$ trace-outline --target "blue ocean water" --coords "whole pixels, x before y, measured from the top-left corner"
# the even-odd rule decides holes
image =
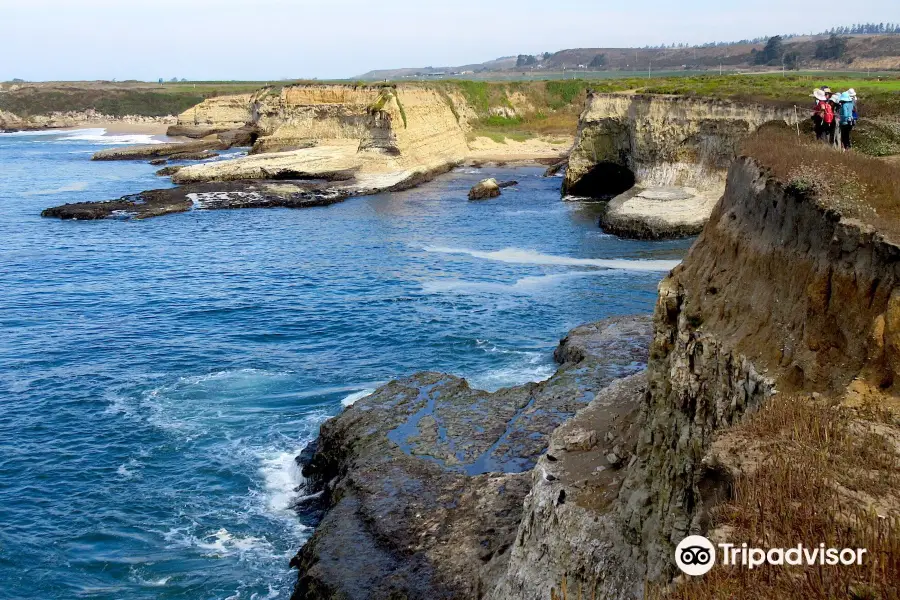
[[[141,142],[142,136],[110,136],[94,130],[0,136],[0,598],[205,599],[288,598],[295,577],[286,564],[311,532],[289,507],[301,480],[293,459],[325,419],[381,382],[423,369],[450,371],[488,389],[545,378],[553,372],[552,349],[569,327],[611,315],[650,312],[664,267],[644,261],[679,260],[690,242],[635,242],[604,235],[597,227],[595,205],[560,201],[558,178],[542,178],[540,169],[460,169],[413,191],[354,199],[327,208],[197,211],[142,221],[67,222],[39,218],[41,209],[65,202],[105,199],[169,184],[144,162],[90,162],[90,153],[111,143]],[[467,202],[467,188],[485,176],[520,181],[491,202]]]

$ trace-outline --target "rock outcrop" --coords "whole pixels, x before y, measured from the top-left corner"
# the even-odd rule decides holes
[[[311,494],[321,492],[327,511],[315,534],[292,562],[301,571],[293,600],[326,598],[369,599],[405,597],[411,599],[480,598],[493,589],[504,572],[519,523],[534,464],[546,448],[550,434],[575,411],[590,402],[609,382],[643,369],[649,330],[648,318],[614,318],[574,332],[563,342],[557,356],[567,361],[548,381],[488,392],[471,389],[463,379],[436,373],[423,373],[388,384],[324,424],[313,454],[302,459]],[[587,444],[572,437],[568,444]],[[620,409],[627,413],[636,403]]]
[[[261,97],[265,97],[269,91],[267,87],[254,93],[220,96],[209,98],[178,115],[177,122],[168,128],[167,135],[200,138],[215,134],[241,129],[255,121],[253,108]]]
[[[176,158],[180,155],[191,155],[208,151],[226,149],[228,146],[217,139],[204,139],[184,142],[166,143],[116,147],[102,150],[93,154],[92,160],[135,160],[153,158]]]
[[[649,187],[637,186],[611,200],[600,217],[600,225],[604,231],[624,237],[647,239],[664,239],[691,236],[700,233],[720,195],[717,190],[702,191],[689,187]]]
[[[764,124],[774,121],[792,123],[795,117],[793,111],[763,106],[689,97],[631,94],[591,94],[580,120],[575,144],[571,152],[563,184],[563,194],[608,199],[628,191],[636,184],[643,188],[666,187],[685,187],[697,200],[678,207],[677,223],[693,223],[692,227],[676,226],[675,231],[695,230],[707,220],[715,202],[724,190],[726,169],[737,155],[741,141]],[[625,204],[631,205],[616,221],[615,233],[632,237],[646,237],[648,232],[663,231],[660,215],[674,208],[663,195],[657,198],[623,197],[611,213],[616,213]]]
[[[277,96],[265,90],[247,98],[233,97],[234,102],[246,100],[249,104],[246,113],[242,113],[229,102],[221,112],[230,119],[246,118],[258,135],[251,156],[183,169],[176,178],[178,183],[256,178],[284,179],[307,178],[347,178],[350,174],[373,178],[373,189],[377,189],[377,177],[393,183],[415,177],[422,180],[462,162],[468,150],[463,129],[447,102],[436,90],[421,86],[384,86],[298,85],[284,88]],[[212,100],[203,114],[216,115],[219,105]],[[210,116],[204,120],[204,126],[217,127],[219,123]],[[235,121],[221,122],[222,127],[233,125]]]
[[[493,198],[499,196],[501,193],[501,189],[495,178],[489,178],[481,181],[471,188],[468,194],[468,200],[479,200]]]
[[[110,218],[126,220],[131,219],[143,219],[194,210],[208,210],[246,208],[269,208],[273,207],[302,208],[335,204],[349,197],[350,192],[326,188],[317,183],[295,182],[258,182],[204,183],[141,192],[110,201],[73,203],[66,204],[44,210],[40,216],[64,219],[91,220]],[[175,175],[182,167],[167,167],[158,171],[157,175]]]

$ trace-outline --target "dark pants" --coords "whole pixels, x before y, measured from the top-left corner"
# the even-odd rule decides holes
[[[846,124],[840,126],[841,146],[845,149],[849,149],[852,147],[851,140],[851,131],[853,127],[853,124]]]
[[[836,128],[837,122],[833,121],[824,125],[826,130],[828,143],[833,146],[835,142]]]
[[[825,130],[822,116],[814,115],[812,118],[815,135],[817,140],[822,140],[825,134]]]

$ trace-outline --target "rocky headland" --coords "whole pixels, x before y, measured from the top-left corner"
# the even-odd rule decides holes
[[[291,563],[300,570],[294,599],[355,598],[552,598],[566,588],[575,597],[613,599],[656,597],[667,590],[680,598],[714,598],[714,589],[675,579],[674,547],[688,533],[725,541],[735,534],[741,513],[721,509],[746,492],[747,478],[793,507],[801,490],[783,481],[774,466],[791,469],[783,455],[792,447],[779,436],[798,436],[821,419],[845,419],[864,448],[880,448],[861,476],[856,465],[821,483],[837,498],[815,517],[848,536],[900,520],[899,487],[874,483],[895,480],[900,470],[900,426],[896,388],[900,367],[899,314],[900,249],[889,235],[851,215],[841,203],[779,177],[747,156],[730,166],[725,191],[686,259],[661,282],[647,352],[635,345],[648,342],[640,321],[619,320],[576,329],[555,354],[564,365],[549,380],[487,394],[447,375],[427,373],[390,383],[325,424],[314,451],[301,458],[310,488],[324,502],[325,516],[314,536]],[[876,550],[875,565],[848,578],[823,572],[821,588],[890,585],[898,564]],[[719,571],[714,581],[740,597],[756,597],[739,569]],[[771,427],[748,436],[744,429],[770,410],[780,410]],[[767,516],[776,528],[790,516],[783,510]],[[847,507],[853,507],[856,528],[845,529]],[[615,338],[622,333],[630,343],[623,349]],[[800,414],[814,415],[808,424],[796,420]]]
[[[319,203],[277,201],[265,190],[290,188],[289,182],[295,182],[305,195],[312,181],[315,193],[331,202],[352,196],[404,189],[417,185],[453,168],[464,160],[468,151],[464,127],[448,100],[434,89],[418,86],[299,85],[286,87],[277,93],[267,88],[251,94],[211,98],[181,114],[169,134],[197,138],[186,142],[110,149],[95,153],[94,160],[202,158],[207,153],[238,146],[252,146],[248,156],[200,163],[169,171],[175,184],[217,186],[223,200],[215,207],[272,206],[307,206]],[[186,203],[185,198],[193,188],[186,191],[156,190],[108,202],[80,204],[77,208],[61,206],[44,211],[43,215],[82,218],[75,215],[133,215],[141,218],[196,208],[209,208],[209,204]],[[246,195],[262,192],[268,200],[258,203],[246,203]],[[169,210],[143,210],[149,199],[149,204],[167,203]]]
[[[650,238],[680,237],[698,234],[709,217],[715,203],[724,191],[727,168],[738,155],[741,142],[768,122],[793,123],[796,119],[794,111],[758,105],[691,97],[638,94],[590,94],[580,119],[575,144],[570,154],[563,184],[563,194],[612,200],[600,225],[614,234],[627,237]]]

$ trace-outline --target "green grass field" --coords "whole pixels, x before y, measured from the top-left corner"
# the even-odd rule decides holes
[[[464,79],[403,80],[394,84],[431,86],[438,89],[458,116],[459,112],[449,97],[458,92],[479,117],[471,124],[474,136],[481,135],[495,139],[525,139],[540,135],[573,135],[588,91],[607,93],[630,91],[641,93],[674,94],[806,108],[812,103],[810,96],[814,87],[826,85],[839,92],[853,87],[859,95],[862,120],[860,130],[861,150],[878,155],[900,153],[900,74],[870,74],[846,72],[800,72],[753,74],[700,74],[683,71],[656,74],[652,77],[615,71],[589,73],[589,78],[561,78],[527,79],[495,81]],[[0,91],[0,109],[21,115],[44,114],[55,111],[79,111],[91,108],[108,115],[119,116],[131,114],[150,116],[177,114],[209,97],[251,92],[269,85],[276,92],[285,86],[300,83],[331,83],[378,86],[393,85],[385,82],[316,81],[292,81],[211,81],[156,83],[69,82],[26,84],[11,92],[7,82]],[[499,109],[521,108],[523,100],[528,109],[511,118],[497,114]],[[513,98],[520,104],[515,108]]]

